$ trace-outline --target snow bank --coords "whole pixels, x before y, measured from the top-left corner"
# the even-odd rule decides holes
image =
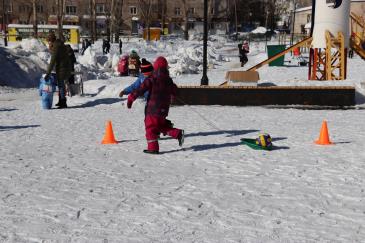
[[[45,71],[47,67],[50,58],[50,54],[46,45],[42,42],[36,39],[25,39],[18,44],[8,49],[0,48],[0,72],[3,74],[0,78],[0,85],[4,85],[13,87],[22,88],[34,87],[38,85],[39,78]]]
[[[251,33],[258,34],[265,34],[267,31],[268,30],[264,27],[260,27],[262,26],[258,27],[255,29],[251,31]]]
[[[175,77],[184,74],[195,74],[201,72],[203,68],[202,64],[203,58],[203,47],[200,45],[194,45],[196,46],[191,46],[184,48],[179,48],[176,54],[166,57],[169,63],[171,76]],[[210,68],[214,68],[214,67],[218,62],[227,61],[229,60],[216,52],[216,50],[210,42],[210,48],[208,48],[208,64]]]

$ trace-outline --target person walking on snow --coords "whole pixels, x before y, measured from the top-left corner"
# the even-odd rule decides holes
[[[249,53],[249,45],[247,40],[246,40],[242,43],[244,44],[240,44],[238,45],[239,51],[239,55],[241,64],[241,68],[242,67],[248,62],[247,53]]]
[[[54,32],[50,32],[48,39],[49,45],[51,52],[51,59],[47,69],[46,75],[44,79],[47,80],[49,79],[53,68],[55,68],[57,85],[59,90],[59,100],[58,104],[60,109],[67,108],[66,97],[66,90],[71,74],[71,63],[66,46],[65,46],[63,41],[59,39],[56,39]]]
[[[145,79],[152,75],[153,71],[153,67],[151,63],[149,62],[144,58],[142,58],[141,66],[140,67],[141,73],[135,81],[129,86],[124,89],[119,93],[119,97],[123,97],[123,95],[128,95],[139,88]],[[148,96],[148,91],[144,93],[144,99],[147,100]]]
[[[184,130],[175,128],[168,124],[167,118],[172,98],[176,97],[177,87],[169,75],[168,68],[168,64],[165,58],[160,56],[155,61],[153,66],[154,70],[153,75],[145,79],[139,88],[133,92],[128,97],[127,106],[129,110],[136,99],[147,91],[149,92],[145,110],[145,126],[147,145],[147,149],[143,151],[144,153],[159,154],[159,147],[158,140],[160,133],[164,133],[178,140],[180,146],[182,146],[184,141]]]

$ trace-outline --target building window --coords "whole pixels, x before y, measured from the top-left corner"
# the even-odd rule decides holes
[[[12,13],[12,5],[5,5],[6,12],[8,13]]]
[[[72,15],[76,14],[77,10],[76,6],[66,6],[66,14],[71,15]]]
[[[105,5],[103,4],[96,4],[96,13],[100,14],[105,13]]]
[[[176,7],[175,10],[175,15],[180,16],[181,14],[181,9],[178,7]]]
[[[210,13],[213,14],[215,13],[213,12],[215,12],[213,7],[212,6]]]
[[[189,8],[188,11],[189,14],[195,14],[195,8]]]
[[[43,6],[41,5],[37,5],[36,9],[37,7],[37,12],[39,13],[43,13]]]
[[[137,15],[137,7],[133,6],[131,6],[130,9],[130,14],[133,15]]]

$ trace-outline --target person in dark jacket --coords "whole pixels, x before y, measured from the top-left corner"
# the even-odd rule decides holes
[[[122,54],[122,45],[123,47],[122,39],[119,39],[119,52],[121,56]]]
[[[248,62],[247,53],[249,53],[249,46],[247,41],[246,40],[242,43],[244,44],[240,44],[238,45],[239,51],[239,55],[241,64],[241,68],[242,67]]]
[[[143,151],[144,153],[159,154],[159,149],[158,138],[161,133],[166,134],[178,140],[181,147],[184,141],[184,130],[175,128],[172,127],[170,122],[166,118],[168,114],[172,98],[176,97],[177,87],[169,75],[167,60],[163,57],[158,57],[154,63],[154,71],[153,75],[144,80],[140,87],[128,96],[127,107],[130,109],[134,100],[148,91],[149,93],[145,109],[145,127],[147,143],[147,149]]]
[[[48,39],[49,45],[51,52],[51,60],[48,66],[45,78],[47,80],[49,79],[53,68],[55,68],[56,74],[57,84],[59,91],[59,108],[67,108],[66,97],[66,90],[68,83],[69,78],[71,74],[71,64],[67,49],[62,40],[56,38],[54,32],[50,32]]]
[[[111,45],[109,39],[107,39],[106,42],[105,51],[107,55],[110,51]]]
[[[69,80],[69,84],[74,84],[75,82],[75,76],[74,72],[75,70],[74,66],[76,63],[77,62],[76,57],[72,48],[70,45],[66,45],[67,50],[69,59],[70,59],[71,69],[71,74]]]

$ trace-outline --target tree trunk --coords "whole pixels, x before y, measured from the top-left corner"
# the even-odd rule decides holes
[[[113,35],[115,32],[115,27],[114,29],[115,21],[115,1],[113,0],[111,0],[110,13],[110,25],[109,30],[110,28],[110,34],[109,38],[112,43],[114,40]]]
[[[36,0],[33,0],[33,34],[34,38],[37,38],[38,36],[37,19],[37,9]]]
[[[2,0],[3,16],[2,14],[3,20],[2,18],[3,32],[4,42],[4,46],[8,46],[7,35],[7,27],[6,29],[7,25],[6,17],[5,4],[5,0]]]
[[[62,27],[63,23],[62,24],[63,20],[63,6],[64,0],[57,0],[57,18],[58,34],[58,38],[61,39],[63,35]]]
[[[166,0],[162,0],[162,5],[163,3],[162,10],[162,33],[164,36],[165,32],[164,29],[165,31],[166,16],[167,7]]]
[[[90,0],[91,14],[91,39],[93,44],[95,42],[97,37],[96,28],[96,1],[94,0]]]
[[[184,38],[185,40],[189,40],[189,34],[188,30],[189,32],[188,27],[188,16],[185,17],[184,26],[185,26],[184,29]]]

